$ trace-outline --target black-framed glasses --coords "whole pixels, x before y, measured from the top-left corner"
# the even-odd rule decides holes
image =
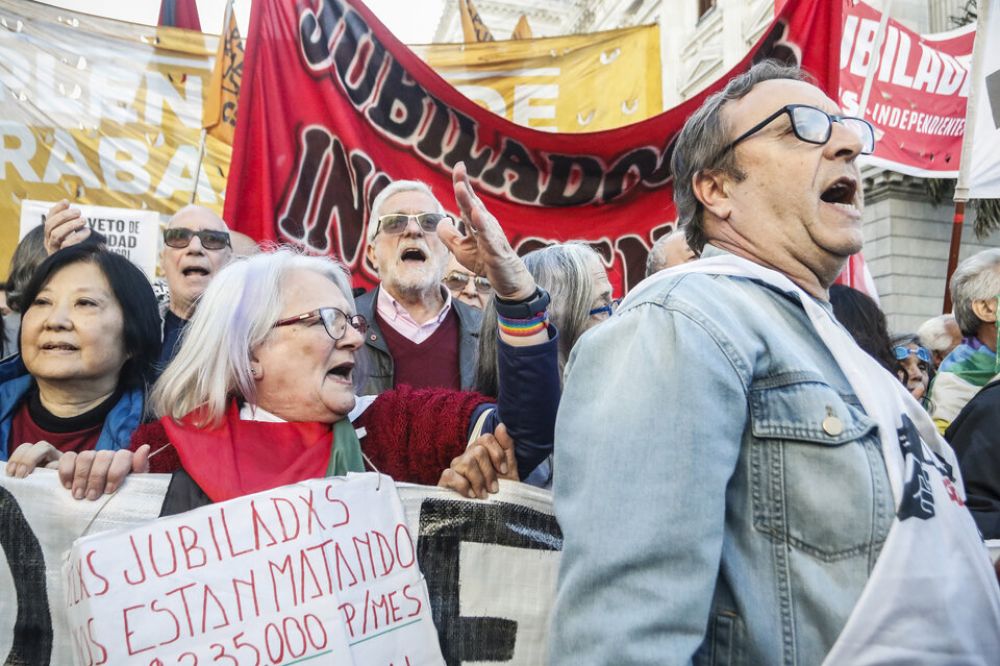
[[[480,276],[475,276],[457,271],[452,271],[443,278],[443,282],[448,289],[452,291],[463,291],[471,280],[473,280],[477,291],[482,294],[490,292],[492,287],[487,278]]]
[[[914,349],[902,345],[894,347],[894,354],[896,359],[900,361],[905,360],[909,355],[914,355],[920,360],[926,363],[931,363],[931,357],[930,353],[926,348],[919,346]]]
[[[606,305],[591,309],[588,314],[591,316],[603,315],[609,317],[616,311],[621,302],[620,298],[611,301]]]
[[[226,247],[231,247],[230,236],[228,232],[213,230],[204,230],[196,231],[181,227],[164,229],[163,236],[164,244],[172,248],[181,249],[188,247],[193,237],[197,236],[203,248],[207,250],[220,250]]]
[[[360,314],[350,315],[334,307],[323,307],[305,313],[280,320],[273,325],[274,328],[298,323],[311,318],[319,317],[322,322],[327,333],[334,341],[340,340],[345,334],[348,323],[362,335],[367,331],[368,324],[366,318]]]
[[[415,219],[421,229],[427,233],[435,232],[438,224],[448,216],[441,213],[426,212],[415,214],[393,213],[378,217],[378,225],[375,233],[383,232],[389,235],[398,235],[403,233],[407,227],[410,219]]]
[[[780,117],[788,114],[795,137],[804,142],[819,145],[825,145],[831,138],[833,122],[839,122],[856,134],[861,142],[861,154],[868,155],[875,151],[875,137],[873,125],[861,118],[828,113],[813,106],[798,104],[789,104],[781,108],[736,138],[719,154],[719,158],[737,146],[741,142],[749,138]]]

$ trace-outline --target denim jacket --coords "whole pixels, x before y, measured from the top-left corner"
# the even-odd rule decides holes
[[[9,442],[14,417],[24,398],[33,385],[34,380],[25,368],[19,355],[7,359],[0,363],[0,461],[5,461],[20,442],[16,443]],[[122,397],[107,415],[96,446],[96,450],[116,450],[129,447],[131,435],[141,422],[144,402],[144,392],[138,389],[125,390]]]
[[[894,504],[875,423],[865,415],[845,378],[795,297],[747,279],[689,273],[660,281],[583,337],[570,358],[556,428],[554,502],[565,539],[552,627],[552,664],[819,664],[832,647],[867,581],[894,517]]]

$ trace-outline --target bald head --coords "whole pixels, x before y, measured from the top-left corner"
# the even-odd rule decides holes
[[[647,259],[646,277],[665,269],[695,260],[699,257],[689,246],[682,230],[678,229],[660,238],[653,244]]]
[[[227,225],[214,211],[199,205],[190,205],[178,210],[167,224],[167,230],[182,229],[192,233],[171,242],[178,244],[187,244],[183,247],[174,247],[164,244],[161,262],[170,291],[170,310],[181,319],[188,319],[193,313],[194,305],[212,278],[232,258],[232,248],[229,238]],[[224,245],[220,247],[208,240],[209,247],[205,247],[205,241],[197,235],[192,235],[198,232],[214,232],[214,237],[218,240],[218,234],[225,234]]]

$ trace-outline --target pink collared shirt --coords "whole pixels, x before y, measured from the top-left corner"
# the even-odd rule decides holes
[[[445,300],[442,309],[435,317],[422,324],[418,324],[410,315],[406,309],[383,288],[378,288],[377,305],[377,311],[381,319],[401,335],[417,345],[421,343],[434,334],[451,310],[452,296],[449,290],[442,287]]]

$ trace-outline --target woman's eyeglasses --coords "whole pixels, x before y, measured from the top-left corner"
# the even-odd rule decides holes
[[[896,346],[894,349],[895,358],[900,361],[905,360],[909,355],[914,355],[920,360],[926,363],[931,363],[931,356],[929,352],[926,348],[919,346],[914,349],[906,346]]]
[[[609,317],[616,311],[621,301],[621,298],[613,300],[606,305],[591,309],[589,312],[589,316],[597,316],[601,315]]]
[[[345,334],[348,323],[361,334],[366,333],[368,325],[367,320],[361,314],[349,315],[334,307],[324,307],[302,314],[280,320],[274,324],[274,328],[294,324],[315,317],[320,318],[328,335],[335,341],[340,340]]]
[[[203,248],[207,250],[220,250],[231,245],[230,236],[228,232],[213,230],[204,230],[196,231],[181,227],[164,229],[163,236],[164,244],[171,248],[182,249],[188,247],[193,237],[197,236]]]
[[[376,229],[376,235],[380,232],[390,235],[398,235],[404,232],[408,224],[410,219],[414,219],[425,233],[434,233],[439,223],[448,216],[440,213],[427,212],[425,213],[412,214],[394,213],[385,215],[378,217],[378,225]]]
[[[482,294],[488,293],[493,288],[486,277],[474,276],[456,271],[452,271],[443,278],[443,282],[448,289],[456,292],[464,290],[468,284],[470,279],[474,281],[476,290]]]

